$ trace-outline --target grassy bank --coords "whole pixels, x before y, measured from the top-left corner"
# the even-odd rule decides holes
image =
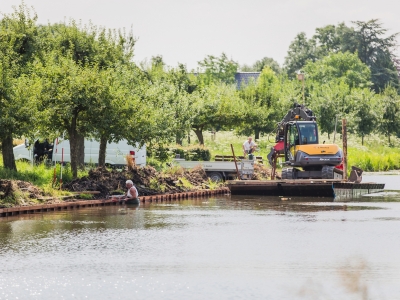
[[[59,186],[61,170],[61,166],[57,164],[56,170],[54,170],[54,166],[47,166],[43,163],[36,165],[32,165],[31,163],[19,161],[16,162],[18,172],[13,171],[3,168],[3,159],[0,154],[0,179],[8,179],[26,181],[31,183],[36,186],[40,187],[46,194],[56,195],[60,194],[59,190]],[[67,182],[72,180],[72,175],[69,167],[63,167],[63,173],[62,178],[63,182]],[[87,175],[87,171],[79,171],[78,176],[81,177]],[[54,179],[54,172],[57,175]]]
[[[357,166],[361,168],[365,171],[373,172],[395,170],[400,170],[400,140],[394,137],[391,138],[391,144],[388,143],[387,138],[376,135],[372,135],[365,138],[363,146],[361,143],[361,139],[354,135],[348,135],[348,166]],[[236,136],[232,131],[225,131],[223,132],[217,132],[214,137],[209,131],[204,134],[205,140],[205,146],[210,150],[212,159],[217,155],[232,155],[231,144],[233,145],[234,151],[237,156],[242,155],[242,143],[248,138],[245,136]],[[266,157],[274,143],[274,136],[262,136],[257,142],[259,149],[256,153],[257,156],[262,156],[267,165]],[[333,143],[333,136],[322,135],[319,140],[328,143]],[[342,141],[340,137],[337,133],[335,141],[342,149]]]

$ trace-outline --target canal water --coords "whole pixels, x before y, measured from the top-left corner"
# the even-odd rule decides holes
[[[296,299],[400,299],[400,191],[387,190],[383,193],[340,202],[329,199],[267,197],[253,196],[221,196],[176,202],[147,204],[139,207],[103,207],[11,217],[0,219],[0,299]],[[400,181],[400,175],[383,180],[392,180],[395,185]]]

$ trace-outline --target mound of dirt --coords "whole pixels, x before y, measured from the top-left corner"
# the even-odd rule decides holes
[[[41,198],[46,194],[35,186],[28,182],[16,180],[6,180],[0,179],[0,207],[5,207],[15,205],[24,205],[29,204],[29,199],[36,199]]]
[[[185,191],[192,191],[207,188],[208,178],[204,170],[200,167],[196,167],[190,170],[185,170],[182,168],[172,168],[166,172],[159,172],[151,166],[147,166],[140,168],[132,168],[124,171],[110,170],[99,168],[90,170],[87,176],[77,179],[63,185],[63,189],[73,192],[96,191],[100,193],[92,195],[96,199],[104,199],[113,194],[121,194],[126,192],[125,183],[128,179],[132,180],[139,191],[139,195],[144,196],[165,193],[163,194],[177,193]],[[41,199],[46,194],[35,186],[28,182],[13,180],[1,180],[0,178],[0,206],[26,205],[30,204],[29,199]],[[262,165],[254,164],[254,175],[252,179],[264,180],[269,178],[270,174],[270,170]]]
[[[271,174],[271,170],[264,165],[260,164],[254,164],[254,172],[252,178],[254,180],[266,180],[270,179]]]
[[[73,192],[94,191],[101,192],[93,196],[97,199],[103,199],[112,194],[123,193],[126,191],[125,182],[129,179],[133,181],[138,190],[139,194],[143,196],[164,193],[176,193],[184,191],[195,190],[201,189],[204,183],[208,180],[205,171],[201,168],[195,168],[191,170],[177,170],[173,173],[163,173],[157,172],[152,166],[147,166],[140,168],[134,168],[130,170],[121,171],[99,168],[89,171],[88,176],[73,180],[72,182],[64,184],[63,189]]]

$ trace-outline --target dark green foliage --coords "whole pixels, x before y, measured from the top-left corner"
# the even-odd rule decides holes
[[[176,158],[178,154],[180,159],[184,159],[190,161],[209,161],[211,158],[211,153],[209,149],[202,147],[177,147],[175,148],[160,146],[153,148],[147,148],[147,156],[150,158],[154,158],[161,162],[165,162],[171,159]]]
[[[329,25],[321,28],[317,28],[315,34],[311,39],[307,39],[304,33],[299,33],[289,47],[288,53],[285,59],[285,69],[289,77],[293,78],[296,71],[301,69],[305,66],[307,62],[319,60],[330,54],[334,53],[343,52],[357,53],[360,60],[370,68],[373,87],[376,92],[381,92],[388,84],[398,89],[399,85],[399,78],[394,64],[395,58],[394,52],[397,45],[396,38],[398,34],[386,36],[387,31],[376,18],[366,22],[358,21],[353,22],[357,28],[347,27],[343,22],[338,25]]]
[[[211,157],[211,153],[209,149],[202,147],[191,147],[187,148],[179,148],[171,149],[174,158],[178,153],[180,157],[180,158],[184,158],[185,160],[192,161],[210,161]]]
[[[394,57],[395,59],[394,51],[397,46],[396,38],[398,33],[385,37],[387,29],[382,28],[382,24],[377,19],[373,19],[366,22],[359,21],[353,22],[357,27],[355,33],[356,44],[359,57],[366,65],[370,67],[372,76],[372,80],[374,84],[374,90],[378,92],[383,90],[389,84],[398,89],[399,83],[398,75],[394,63]]]

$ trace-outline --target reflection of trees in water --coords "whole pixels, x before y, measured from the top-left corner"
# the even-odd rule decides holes
[[[318,198],[314,199],[310,198],[290,197],[273,197],[239,196],[232,196],[228,201],[224,199],[220,201],[227,203],[220,203],[221,206],[225,206],[227,208],[232,207],[236,209],[263,211],[294,212],[305,213],[331,211],[343,211],[374,210],[381,208],[370,206],[353,206],[347,202],[342,205],[337,204],[333,205],[329,205],[330,202],[333,202],[333,198]],[[312,204],[314,201],[316,204]],[[327,204],[321,204],[322,202]]]
[[[1,222],[0,220],[0,253],[6,249],[7,249],[10,244],[10,240],[12,239],[12,223],[10,222]]]

